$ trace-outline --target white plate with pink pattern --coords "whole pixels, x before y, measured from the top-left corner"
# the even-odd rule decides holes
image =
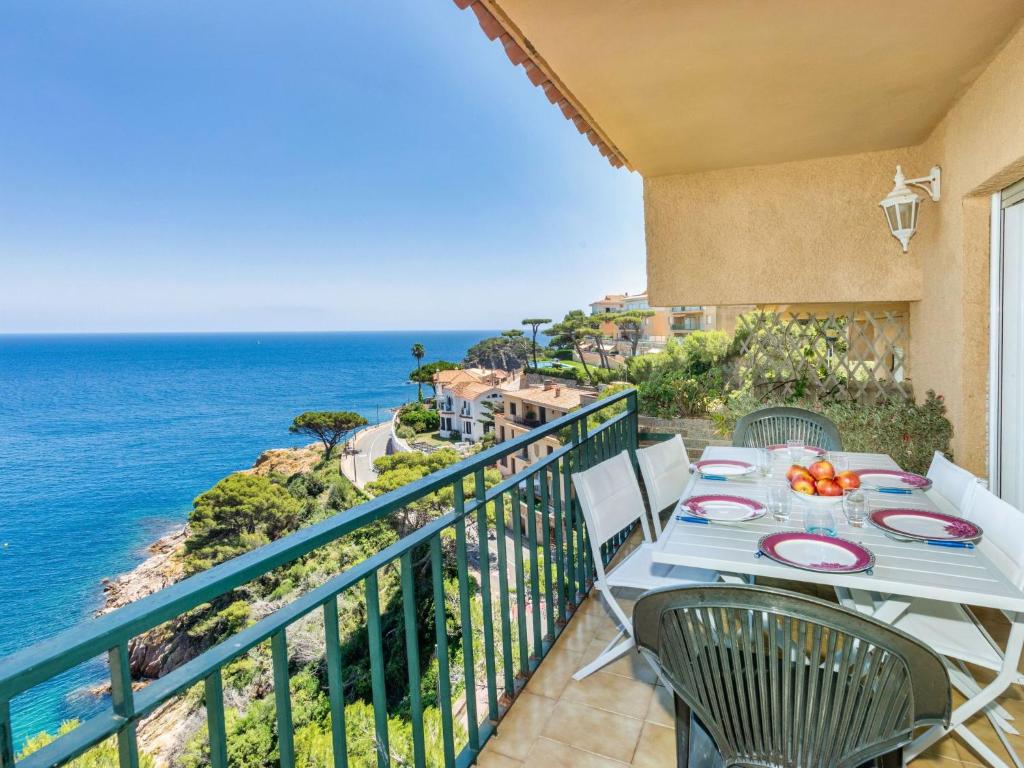
[[[853,471],[858,475],[864,488],[885,492],[896,493],[909,493],[916,490],[928,490],[932,484],[931,480],[924,476],[900,470],[880,469],[858,469]]]
[[[767,535],[761,538],[758,543],[759,553],[777,562],[804,570],[827,573],[855,573],[870,570],[874,565],[875,559],[873,554],[861,545],[846,539],[802,532],[781,532]]]
[[[736,460],[722,459],[709,459],[695,462],[693,465],[702,475],[707,475],[720,477],[743,476],[752,473],[755,469],[754,465],[748,462]]]
[[[682,509],[693,516],[711,521],[732,523],[743,522],[758,519],[766,514],[766,507],[758,501],[739,496],[716,494],[708,494],[689,497],[681,503]]]
[[[885,532],[896,536],[915,540],[945,542],[974,542],[982,537],[983,531],[978,525],[962,518],[942,513],[925,510],[904,508],[890,508],[875,511],[869,516],[872,524]]]

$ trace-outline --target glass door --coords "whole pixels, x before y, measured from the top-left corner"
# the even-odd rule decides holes
[[[1004,499],[1018,508],[1024,508],[1024,245],[1024,180],[1003,191],[1001,198],[1000,250],[997,281],[994,285],[998,307],[993,330],[999,335],[993,346],[998,356],[994,380],[996,386],[995,419],[995,443],[994,490]]]

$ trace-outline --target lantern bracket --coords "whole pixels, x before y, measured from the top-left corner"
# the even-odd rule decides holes
[[[937,165],[932,167],[928,176],[904,180],[905,184],[919,187],[927,191],[932,201],[937,202],[940,198],[941,169]],[[898,165],[898,175],[902,175],[902,172]]]

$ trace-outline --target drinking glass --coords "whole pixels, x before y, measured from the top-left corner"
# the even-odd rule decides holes
[[[843,507],[845,515],[849,524],[854,527],[863,527],[868,519],[869,513],[869,509],[867,497],[863,490],[859,489],[845,489],[843,499]]]
[[[767,506],[774,520],[778,522],[786,522],[791,515],[792,499],[791,491],[786,486],[772,486],[768,490]]]
[[[771,452],[767,449],[761,448],[757,450],[756,461],[757,470],[761,476],[766,478],[771,475],[772,467],[772,459]]]
[[[831,537],[835,537],[837,527],[835,518],[830,508],[814,506],[806,509],[804,519],[804,528],[807,533],[822,535]]]
[[[828,454],[827,458],[833,466],[837,474],[849,469],[849,461],[848,457],[840,453],[832,451]]]
[[[792,463],[796,464],[801,462],[804,458],[804,443],[802,440],[794,439],[786,440],[786,445],[788,449],[789,455]]]

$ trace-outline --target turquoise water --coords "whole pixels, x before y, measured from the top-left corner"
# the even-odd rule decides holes
[[[415,397],[416,388],[405,383],[415,363],[409,352],[414,341],[424,344],[429,359],[460,360],[468,346],[493,332],[448,332],[43,336],[0,336],[0,657],[54,634],[91,615],[101,602],[100,580],[131,569],[142,559],[144,546],[186,520],[192,498],[232,471],[250,466],[262,450],[311,442],[286,431],[294,414],[311,409],[355,410],[371,421],[388,418],[387,409]],[[55,727],[62,719],[86,716],[103,704],[79,690],[104,678],[105,665],[100,660],[77,669],[56,684],[41,686],[14,701],[15,737]]]

